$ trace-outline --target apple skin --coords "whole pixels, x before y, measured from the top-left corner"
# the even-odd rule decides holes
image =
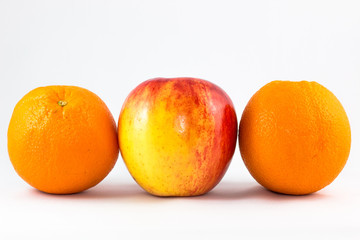
[[[236,146],[237,136],[237,119],[233,104],[228,95],[219,87],[207,81],[193,78],[157,78],[143,82],[131,92],[124,103],[119,117],[118,128],[118,134],[121,154],[130,173],[138,184],[150,194],[158,196],[193,196],[205,194],[217,185],[224,175],[229,165]]]

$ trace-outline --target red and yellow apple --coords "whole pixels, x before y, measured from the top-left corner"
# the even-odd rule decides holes
[[[235,149],[237,136],[237,118],[232,102],[227,94],[216,85],[204,80],[192,78],[156,78],[142,83],[131,92],[124,103],[119,117],[118,134],[121,154],[130,173],[138,184],[149,193],[158,196],[194,196],[206,193],[216,186],[225,173],[229,165]]]

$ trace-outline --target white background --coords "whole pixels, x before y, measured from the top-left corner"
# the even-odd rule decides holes
[[[0,0],[0,189],[0,239],[62,239],[66,238],[89,239],[170,238],[212,238],[216,239],[283,238],[295,239],[334,238],[360,239],[360,166],[359,159],[360,107],[360,5],[358,1],[125,1],[24,1]],[[208,195],[190,198],[159,198],[148,195],[133,182],[120,156],[114,169],[101,184],[83,193],[65,196],[43,194],[29,187],[14,171],[7,154],[7,129],[13,108],[19,99],[33,88],[53,84],[82,86],[96,93],[106,102],[116,121],[123,102],[129,92],[142,81],[159,76],[166,77],[190,76],[206,79],[222,87],[234,101],[239,120],[248,100],[261,86],[275,79],[304,80],[316,81],[327,87],[339,98],[348,114],[352,129],[352,148],[348,162],[340,176],[328,187],[312,195],[298,197],[275,194],[265,190],[252,179],[244,166],[237,147],[231,165],[222,182]]]

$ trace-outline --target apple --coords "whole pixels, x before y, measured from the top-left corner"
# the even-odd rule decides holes
[[[192,78],[157,78],[143,82],[131,92],[124,103],[119,117],[118,134],[121,154],[130,173],[138,184],[150,194],[158,196],[193,196],[205,194],[217,185],[225,173],[229,165],[235,149],[237,137],[237,119],[233,104],[228,95],[216,85],[204,80]]]

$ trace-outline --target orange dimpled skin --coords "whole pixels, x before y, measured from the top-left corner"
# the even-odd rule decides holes
[[[251,174],[261,185],[272,191],[286,194],[301,195],[315,192],[330,184],[342,170],[349,156],[351,141],[351,134],[349,122],[344,109],[334,94],[318,83],[303,81],[299,82],[281,81],[273,81],[260,89],[249,101],[242,115],[239,132],[239,142],[241,154],[245,164]]]
[[[11,161],[16,171],[27,183],[41,191],[56,194],[67,194],[80,192],[94,186],[104,179],[114,166],[118,156],[118,149],[116,125],[112,116],[106,105],[97,95],[83,88],[71,86],[49,86],[34,89],[23,97],[17,104],[11,118],[8,131],[8,150]]]

